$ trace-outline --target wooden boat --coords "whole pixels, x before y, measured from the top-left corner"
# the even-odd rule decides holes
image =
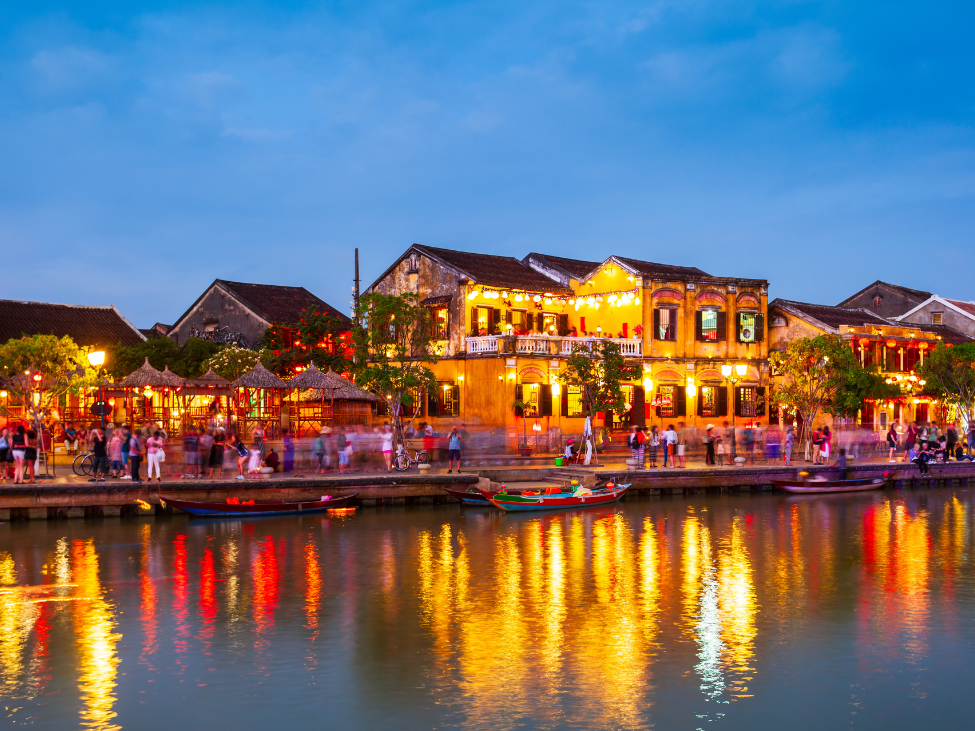
[[[476,487],[466,491],[448,488],[444,488],[447,493],[453,497],[459,499],[462,504],[486,507],[490,505],[489,501]]]
[[[775,486],[787,492],[799,494],[859,492],[882,488],[888,480],[884,478],[869,478],[849,480],[772,480]]]
[[[549,493],[530,494],[534,491],[526,491],[520,494],[509,494],[504,491],[492,494],[481,491],[483,495],[496,507],[507,512],[513,512],[583,508],[616,502],[622,498],[630,487],[632,483],[592,490],[585,490],[586,494],[579,494],[584,491]]]
[[[347,496],[325,500],[311,501],[260,501],[236,503],[220,502],[205,502],[189,501],[160,497],[161,501],[193,516],[202,517],[253,517],[277,515],[287,515],[317,513],[349,507],[356,497],[357,492]]]

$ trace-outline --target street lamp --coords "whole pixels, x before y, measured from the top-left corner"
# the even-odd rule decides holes
[[[736,464],[737,455],[736,446],[735,411],[734,387],[747,373],[747,364],[740,363],[733,366],[730,364],[723,364],[721,367],[721,373],[729,382],[731,386],[731,391],[730,398],[732,414],[732,437],[731,452],[732,462]]]
[[[104,351],[90,351],[87,355],[90,365],[99,369],[104,364],[106,355]],[[101,417],[101,425],[103,430],[105,429],[104,396],[101,381],[99,383],[99,410]]]

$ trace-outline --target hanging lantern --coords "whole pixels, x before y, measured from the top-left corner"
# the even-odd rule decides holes
[[[153,390],[150,386],[146,386],[143,391],[143,394],[146,399],[151,398],[154,394]]]
[[[893,339],[889,339],[885,342],[887,347],[892,349],[897,347],[897,341]]]
[[[928,349],[929,347],[929,343],[922,341],[918,343],[918,345],[919,349],[924,350]]]

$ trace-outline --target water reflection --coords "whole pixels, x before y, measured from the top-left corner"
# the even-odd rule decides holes
[[[872,708],[903,706],[894,720],[946,701],[939,688],[975,668],[964,653],[953,650],[951,674],[931,658],[975,641],[975,578],[972,573],[972,495],[961,490],[819,501],[772,497],[744,500],[633,501],[621,507],[538,516],[501,517],[484,510],[437,509],[289,521],[222,522],[152,521],[60,524],[54,537],[43,524],[4,528],[0,538],[0,687],[10,720],[50,728],[166,728],[168,699],[186,696],[185,687],[231,688],[235,697],[288,696],[293,702],[235,718],[240,727],[313,724],[296,709],[318,707],[314,688],[343,710],[334,723],[351,728],[710,728],[763,726],[759,709],[778,704],[801,682],[816,684],[826,647],[830,668],[851,690],[840,714],[798,728],[859,726]],[[154,704],[155,714],[128,717],[124,709]],[[377,700],[392,696],[405,722]],[[192,701],[211,712],[206,694]]]

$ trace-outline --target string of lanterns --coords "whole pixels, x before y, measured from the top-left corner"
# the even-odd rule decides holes
[[[584,305],[598,310],[603,302],[608,302],[609,306],[622,307],[628,305],[640,306],[641,302],[637,289],[621,290],[576,297],[533,294],[522,292],[494,289],[481,288],[472,290],[467,296],[467,300],[475,300],[480,296],[490,300],[502,299],[506,301],[510,300],[516,303],[526,302],[543,303],[549,305],[556,304],[574,306],[577,311]]]

